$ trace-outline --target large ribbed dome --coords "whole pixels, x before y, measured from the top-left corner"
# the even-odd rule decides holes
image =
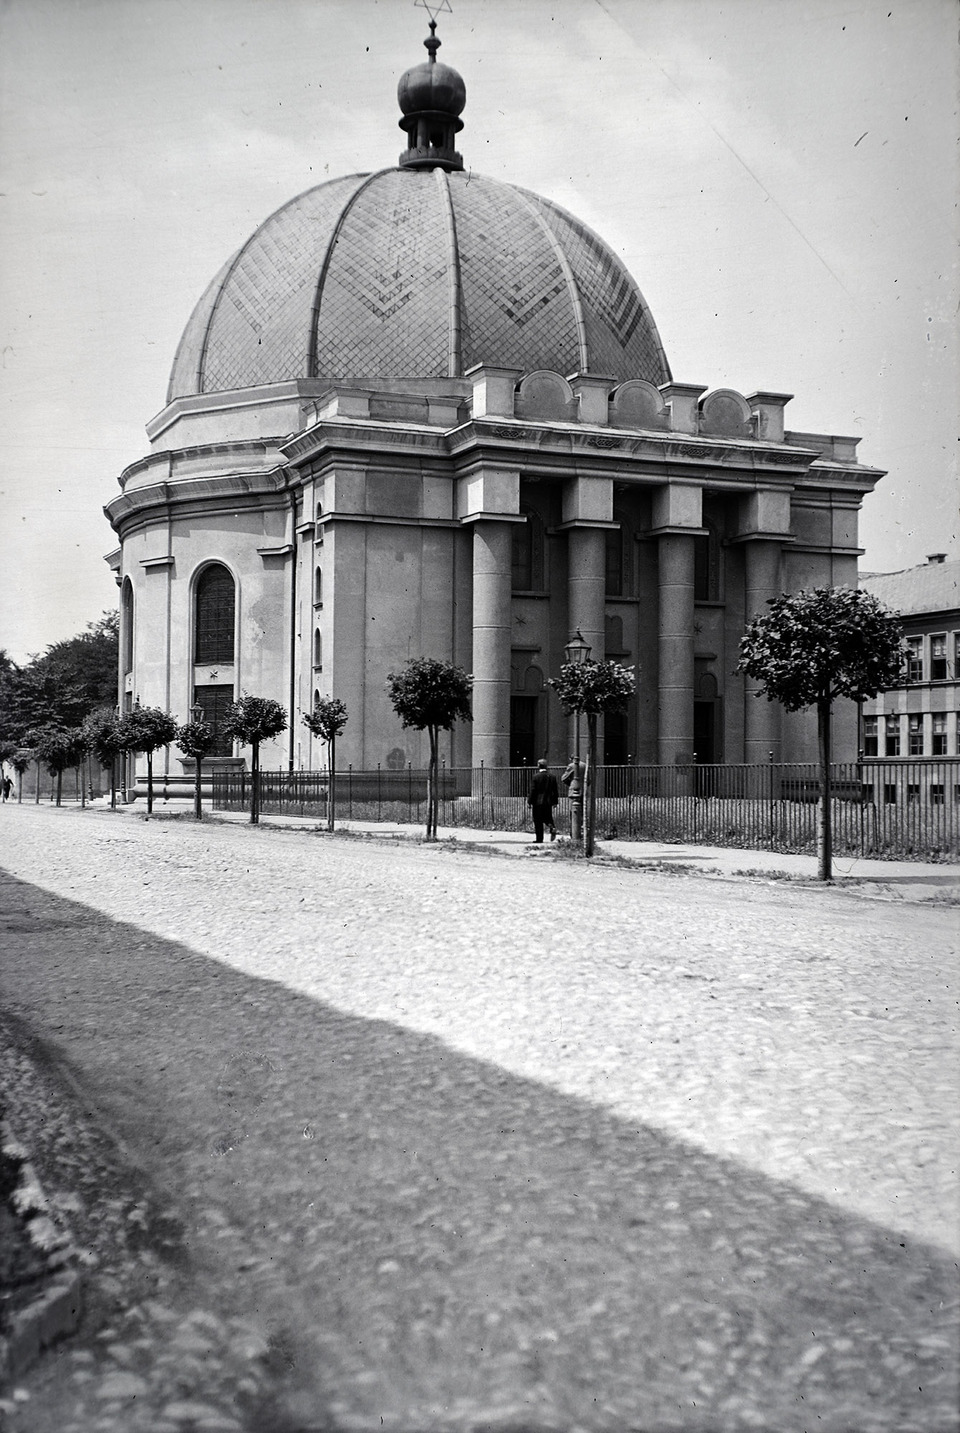
[[[476,363],[524,370],[547,368],[567,375],[578,371],[664,383],[671,376],[654,321],[640,291],[618,258],[593,232],[557,205],[519,188],[470,173],[398,168],[331,181],[301,194],[270,217],[215,277],[189,320],[174,361],[167,400],[303,378],[350,380],[458,377]]]

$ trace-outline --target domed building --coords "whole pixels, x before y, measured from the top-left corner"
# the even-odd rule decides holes
[[[640,668],[632,710],[604,724],[605,762],[733,762],[814,757],[810,724],[752,696],[749,683],[733,673],[744,622],[777,592],[857,580],[857,509],[882,473],[856,463],[856,439],[786,431],[786,393],[740,393],[674,381],[655,322],[636,283],[604,240],[551,200],[465,170],[456,145],[467,95],[460,75],[439,61],[433,23],[426,60],[401,77],[398,94],[407,145],[396,168],[338,178],[307,191],[272,214],[215,276],[187,324],[173,363],[165,409],[147,426],[151,451],[119,477],[121,492],[105,509],[122,545],[112,559],[121,588],[121,700],[161,706],[184,720],[198,704],[213,723],[241,692],[275,698],[289,712],[289,731],[262,750],[264,767],[316,769],[325,752],[300,721],[320,694],[341,697],[350,714],[337,754],[357,770],[425,765],[425,737],[400,727],[384,688],[388,672],[420,654],[454,662],[474,674],[473,719],[445,737],[444,760],[456,768],[567,760],[570,726],[548,685],[577,629],[593,652]],[[855,721],[838,723],[838,758],[856,749]],[[173,747],[165,777],[172,792],[189,774]],[[219,761],[242,760],[222,742]]]

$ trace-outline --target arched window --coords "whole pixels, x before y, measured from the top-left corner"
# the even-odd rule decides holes
[[[133,670],[133,637],[134,597],[132,584],[128,576],[124,580],[121,593],[121,636],[122,670],[124,676]]]
[[[210,564],[202,573],[197,583],[195,598],[195,662],[199,664],[229,664],[234,662],[234,637],[236,604],[234,578],[223,564]]]
[[[537,511],[526,505],[521,505],[521,514],[527,521],[513,526],[512,556],[512,591],[539,591],[543,589],[544,581],[543,569],[544,565],[543,556],[544,540],[542,519]]]
[[[316,629],[314,635],[313,665],[316,670],[322,670],[322,636],[320,630]]]
[[[319,565],[315,567],[314,582],[314,605],[322,605],[323,597],[323,585],[322,570]]]

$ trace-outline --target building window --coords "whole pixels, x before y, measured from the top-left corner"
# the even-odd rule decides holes
[[[888,715],[885,720],[885,756],[890,757],[898,757],[900,753],[900,724],[899,717],[895,715]]]
[[[946,634],[937,634],[930,637],[930,681],[945,681],[947,677],[947,667]]]
[[[543,590],[543,522],[538,512],[528,506],[522,504],[521,515],[526,519],[523,523],[514,525],[512,536],[512,588],[514,592]]]
[[[314,634],[313,655],[313,665],[316,670],[322,670],[322,636],[320,630],[316,629]]]
[[[884,784],[884,803],[890,805],[896,804],[897,800],[897,787],[896,783]]]
[[[907,799],[908,803],[914,803],[919,804],[921,797],[921,789],[919,783],[915,784],[910,783],[907,787]]]
[[[235,586],[234,579],[226,567],[220,564],[212,564],[205,569],[197,582],[195,600],[195,664],[219,663],[229,664],[234,662]]]
[[[694,599],[699,602],[720,602],[720,533],[716,524],[710,519],[706,519],[704,525],[707,529],[707,534],[694,538]]]
[[[932,755],[937,756],[947,755],[947,718],[946,713],[935,713],[932,718]]]
[[[865,756],[877,756],[879,751],[879,737],[878,733],[879,721],[878,716],[865,716],[863,720],[863,752]]]
[[[129,674],[133,669],[133,635],[134,597],[132,584],[129,578],[124,578],[121,596],[121,637],[122,669],[123,675]]]
[[[231,756],[233,750],[232,739],[224,736],[222,732],[223,721],[227,711],[233,702],[234,688],[229,685],[207,685],[194,687],[194,704],[200,706],[203,722],[212,728],[214,736],[214,744],[209,753],[214,756]]]
[[[923,681],[923,637],[908,637],[906,641],[907,653],[905,671],[905,679],[907,683],[919,683]]]
[[[929,791],[929,799],[931,805],[944,805],[945,799],[945,786],[942,784],[931,784]]]
[[[605,530],[605,592],[607,597],[620,597],[624,595],[624,534],[622,526],[618,525],[616,529]]]
[[[323,598],[323,580],[321,567],[319,565],[315,567],[314,582],[314,605],[318,606],[322,606]]]
[[[922,715],[909,715],[908,720],[908,755],[913,756],[924,756],[923,719]]]

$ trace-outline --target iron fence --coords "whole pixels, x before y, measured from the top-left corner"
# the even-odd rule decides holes
[[[597,768],[597,839],[634,839],[816,853],[820,780],[816,765],[767,763],[748,765],[607,766]],[[911,761],[871,758],[832,767],[833,842],[835,854],[905,859],[960,860],[960,757]],[[447,827],[515,831],[532,829],[526,797],[534,771],[530,767],[488,768],[441,768],[439,825]],[[420,769],[355,771],[349,767],[335,776],[336,813],[341,819],[415,824],[426,820],[427,774]],[[261,812],[326,818],[331,783],[326,772],[268,772],[260,773]],[[228,771],[213,774],[213,808],[240,810],[250,805],[251,773]],[[562,798],[557,814],[558,831],[570,833],[570,801]]]

